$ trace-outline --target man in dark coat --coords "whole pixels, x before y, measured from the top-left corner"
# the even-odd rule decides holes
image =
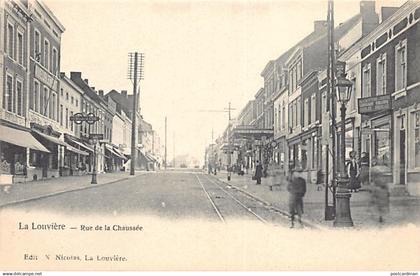
[[[350,181],[349,184],[349,189],[356,192],[361,188],[360,184],[359,177],[360,172],[358,163],[355,158],[355,154],[356,155],[354,151],[351,151],[350,154],[350,160],[347,164],[347,173]]]
[[[306,183],[305,179],[301,176],[302,168],[295,168],[292,172],[287,188],[289,195],[289,210],[291,218],[291,228],[294,228],[295,215],[298,214],[298,221],[301,227],[303,226],[301,219],[303,212],[303,198],[306,192]]]
[[[256,162],[256,166],[255,175],[254,177],[257,182],[256,184],[259,185],[261,184],[262,170],[263,170],[262,166],[258,160]]]

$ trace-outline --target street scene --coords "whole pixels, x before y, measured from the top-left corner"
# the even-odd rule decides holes
[[[167,220],[201,220],[226,224],[239,221],[248,221],[292,230],[377,229],[420,224],[420,1],[334,1],[279,3],[174,3],[167,6],[152,1],[138,4],[129,1],[125,5],[110,1],[96,14],[94,2],[83,8],[77,2],[5,0],[0,5],[0,210],[16,210],[31,214],[47,211],[68,216],[83,215],[123,216],[140,214]],[[132,30],[136,35],[122,34],[127,29]],[[296,15],[303,9],[305,14],[300,18]]]

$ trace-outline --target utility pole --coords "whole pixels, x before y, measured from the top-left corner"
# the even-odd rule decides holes
[[[325,156],[326,156],[325,171],[325,215],[325,220],[331,220],[335,218],[336,202],[335,196],[336,188],[336,141],[335,143],[336,135],[336,123],[335,86],[335,52],[334,29],[334,4],[333,0],[328,0],[328,13],[327,17],[328,27],[328,47],[327,85],[326,89],[327,95],[327,111],[331,117],[331,132],[332,136],[331,143],[332,171],[332,177],[329,181],[329,162],[330,148],[329,144],[326,145]],[[333,207],[329,206],[329,187],[332,187],[332,201]],[[331,185],[328,183],[331,182]]]
[[[165,171],[167,168],[167,118],[165,115],[165,162],[164,167],[165,165]]]
[[[228,147],[227,160],[228,164],[227,173],[227,180],[230,181],[231,179],[231,141],[230,136],[231,118],[231,102],[229,102],[228,107],[228,120],[229,118],[228,125],[227,135],[228,143]]]
[[[137,151],[136,147],[137,143],[137,115],[138,109],[137,88],[139,80],[143,79],[143,69],[144,53],[133,52],[135,53],[129,53],[129,62],[128,77],[133,83],[133,99],[132,122],[131,145],[131,158],[130,171],[130,175],[135,175],[135,167],[137,156]]]

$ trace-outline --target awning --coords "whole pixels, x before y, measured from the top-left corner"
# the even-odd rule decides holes
[[[85,144],[74,139],[69,138],[71,137],[65,136],[65,138],[69,140],[69,141],[78,145],[86,150],[90,152],[94,152],[94,151],[90,146],[86,145]]]
[[[146,153],[146,156],[154,162],[158,162],[156,157],[153,156],[153,155]]]
[[[16,129],[2,125],[0,125],[0,140],[5,142],[19,146],[49,153],[50,151],[46,148],[38,141],[27,131],[21,130]]]
[[[47,140],[50,142],[60,145],[66,146],[67,144],[63,141],[62,141],[59,139],[55,137],[44,134],[37,131],[33,130],[33,134],[34,133]]]
[[[86,152],[78,149],[68,144],[66,146],[66,149],[77,154],[84,155],[84,156],[88,156],[90,154]]]
[[[112,154],[117,157],[123,159],[128,159],[125,156],[112,146],[108,144],[105,144],[105,148]]]

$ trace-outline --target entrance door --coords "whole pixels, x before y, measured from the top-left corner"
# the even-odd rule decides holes
[[[400,183],[401,185],[405,185],[406,184],[405,179],[405,172],[406,156],[405,152],[406,150],[405,131],[406,130],[400,130]]]

